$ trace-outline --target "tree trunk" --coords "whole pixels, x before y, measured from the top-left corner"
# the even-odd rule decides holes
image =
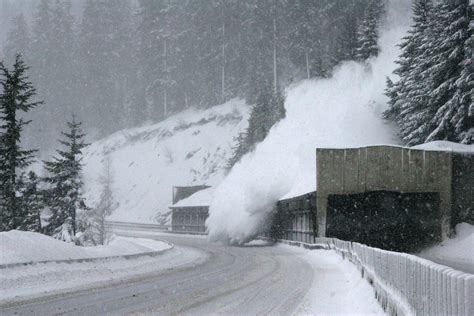
[[[307,79],[310,79],[310,74],[309,63],[309,59],[308,52],[305,53],[306,63]]]
[[[222,102],[225,102],[225,62],[226,64],[225,55],[225,23],[223,23],[222,28],[222,67],[221,84]]]
[[[276,25],[276,21],[274,17],[273,22],[273,65],[273,72],[274,90],[275,94],[277,91],[277,64],[276,45],[276,31],[277,33]]]

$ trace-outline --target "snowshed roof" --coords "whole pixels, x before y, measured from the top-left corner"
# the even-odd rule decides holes
[[[213,198],[214,194],[214,188],[210,187],[212,188],[205,189],[197,192],[186,198],[181,200],[174,204],[170,206],[170,208],[189,207],[198,207],[209,206]]]

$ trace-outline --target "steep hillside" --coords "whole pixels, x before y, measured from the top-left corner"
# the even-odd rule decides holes
[[[224,176],[226,163],[232,152],[233,138],[246,128],[248,119],[248,108],[242,100],[232,100],[224,104],[207,110],[190,109],[175,115],[160,123],[148,126],[120,131],[104,139],[91,144],[85,152],[84,163],[85,194],[89,205],[94,207],[100,195],[99,177],[103,172],[105,157],[110,157],[114,180],[113,189],[114,197],[118,204],[116,209],[110,217],[111,220],[138,222],[154,222],[160,218],[159,214],[166,213],[171,202],[172,185],[186,185],[207,184],[213,186],[219,183]]]

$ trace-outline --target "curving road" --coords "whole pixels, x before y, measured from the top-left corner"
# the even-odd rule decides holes
[[[18,305],[0,308],[0,315],[39,315],[62,314],[72,315],[131,314],[192,314],[199,315],[210,314],[243,315],[282,314],[286,315],[294,312],[302,298],[310,288],[313,278],[313,270],[309,263],[282,247],[259,246],[231,247],[210,243],[202,238],[170,235],[159,239],[166,239],[175,244],[177,248],[171,251],[185,251],[189,247],[205,253],[207,259],[199,263],[189,264],[157,273],[144,275],[122,282],[103,287],[41,298]]]

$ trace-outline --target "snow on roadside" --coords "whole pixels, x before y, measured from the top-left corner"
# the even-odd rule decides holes
[[[456,234],[454,237],[446,240],[437,245],[433,246],[422,251],[417,255],[426,259],[442,264],[447,265],[455,269],[474,274],[474,226],[467,223],[460,223],[455,227]]]
[[[157,251],[167,249],[172,246],[162,241],[136,238],[120,237],[115,237],[108,245],[92,247],[80,247],[70,243],[66,243],[45,235],[39,233],[19,231],[14,230],[0,233],[0,264],[7,264],[57,260],[94,258],[134,254]]]
[[[181,247],[176,247],[169,251],[154,257],[147,256],[130,259],[117,258],[99,261],[77,263],[50,263],[16,267],[4,269],[0,269],[0,305],[9,304],[48,295],[63,295],[68,292],[125,283],[129,280],[136,278],[144,278],[167,270],[190,265],[200,264],[207,258],[205,254],[197,250]]]
[[[311,287],[294,313],[296,315],[386,315],[376,299],[374,290],[365,279],[362,278],[360,273],[354,265],[341,257],[333,251],[323,250],[308,250],[280,244],[278,247],[291,248],[295,251],[312,266],[314,273],[313,282]]]

